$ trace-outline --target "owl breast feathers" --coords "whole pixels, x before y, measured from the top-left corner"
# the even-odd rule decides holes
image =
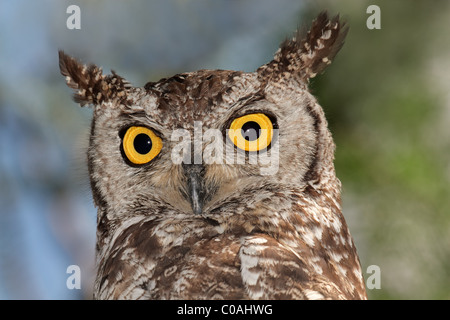
[[[330,19],[326,13],[320,13],[307,33],[298,32],[292,40],[285,41],[270,62],[251,73],[219,70],[202,70],[178,75],[139,87],[134,87],[116,73],[105,75],[96,65],[84,65],[60,50],[59,65],[69,87],[75,90],[74,100],[82,105],[92,105],[94,110],[88,153],[88,165],[94,202],[98,209],[96,254],[97,272],[93,298],[102,299],[366,299],[366,294],[360,264],[353,241],[341,212],[340,185],[334,170],[334,144],[322,109],[308,90],[308,80],[320,72],[329,64],[341,47],[348,29],[338,16]]]

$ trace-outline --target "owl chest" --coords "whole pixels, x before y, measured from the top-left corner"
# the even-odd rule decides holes
[[[156,257],[153,262],[156,266],[150,283],[155,286],[149,290],[149,298],[154,299],[196,299],[240,299],[247,298],[241,276],[239,255],[240,243],[239,238],[231,235],[220,235],[209,239],[202,239],[191,243],[192,239],[187,239],[184,245],[171,247],[164,255]]]

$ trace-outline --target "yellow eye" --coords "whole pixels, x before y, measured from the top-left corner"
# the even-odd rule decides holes
[[[242,116],[233,120],[228,131],[228,135],[234,145],[243,150],[248,151],[259,151],[265,149],[270,145],[273,135],[273,126],[272,122],[265,114],[259,113],[255,113]]]
[[[162,148],[162,140],[151,130],[145,127],[135,126],[131,126],[126,132],[123,139],[123,150],[128,160],[134,164],[144,164],[149,162],[159,154]]]

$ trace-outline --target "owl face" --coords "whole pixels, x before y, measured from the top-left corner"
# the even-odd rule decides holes
[[[246,193],[256,194],[268,187],[298,185],[305,182],[304,177],[312,163],[317,141],[313,117],[308,109],[317,102],[304,88],[293,83],[290,89],[274,87],[258,78],[258,73],[246,73],[229,71],[205,70],[197,72],[177,75],[171,78],[148,84],[143,88],[130,88],[124,103],[114,105],[110,102],[104,103],[95,110],[89,156],[93,178],[99,196],[118,213],[139,207],[143,203],[157,203],[185,215],[218,216],[212,212]],[[113,193],[109,190],[121,190]]]

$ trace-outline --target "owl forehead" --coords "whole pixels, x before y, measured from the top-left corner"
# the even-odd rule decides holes
[[[213,127],[238,104],[253,96],[259,89],[260,85],[255,74],[236,71],[218,70],[201,70],[197,72],[178,74],[170,78],[161,79],[157,82],[149,82],[144,87],[146,94],[138,103],[143,107],[146,114],[156,123],[167,129],[176,129],[181,128],[191,130],[196,122],[201,121],[204,128]]]

